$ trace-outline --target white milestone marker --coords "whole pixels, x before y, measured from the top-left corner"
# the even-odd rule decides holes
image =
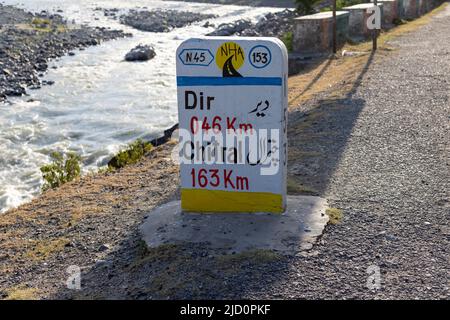
[[[188,39],[180,45],[177,51],[177,73],[180,145],[181,204],[183,211],[202,212],[260,212],[283,213],[286,206],[287,130],[287,84],[288,66],[287,51],[283,43],[275,38],[212,37]]]

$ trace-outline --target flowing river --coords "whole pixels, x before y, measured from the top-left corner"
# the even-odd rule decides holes
[[[218,18],[207,20],[216,25],[244,18],[256,21],[264,14],[283,10],[279,8],[262,8],[165,1],[137,0],[124,1],[116,0],[20,0],[4,0],[3,4],[10,4],[34,12],[63,10],[61,14],[70,21],[74,20],[78,24],[107,27],[132,33],[133,37],[105,42],[98,46],[75,52],[76,56],[67,56],[51,61],[43,80],[54,80],[56,84],[37,90],[28,90],[29,96],[11,99],[12,104],[0,103],[0,213],[30,200],[39,193],[42,183],[40,167],[50,161],[48,155],[53,151],[75,151],[83,157],[83,173],[104,166],[113,154],[128,143],[138,138],[150,139],[177,122],[175,70],[175,50],[181,41],[192,36],[198,36],[213,31],[213,27],[205,28],[203,21],[165,33],[142,32],[121,24],[95,8],[120,9],[118,16],[126,10],[139,7],[168,9],[217,14]],[[124,55],[140,43],[154,45],[157,55],[154,59],[143,63],[124,62]]]

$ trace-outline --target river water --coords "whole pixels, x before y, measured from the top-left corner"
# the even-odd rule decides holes
[[[282,10],[278,8],[260,8],[165,1],[137,0],[124,1],[116,0],[4,0],[3,4],[11,4],[33,12],[63,10],[63,16],[76,23],[120,29],[133,34],[132,38],[113,40],[85,50],[75,51],[76,56],[66,56],[48,63],[50,67],[43,80],[54,80],[56,84],[37,90],[28,90],[29,96],[11,99],[12,104],[0,104],[0,213],[30,200],[39,193],[43,182],[39,168],[49,162],[49,154],[53,151],[75,151],[83,157],[83,173],[105,165],[111,156],[128,143],[138,138],[150,139],[177,122],[175,67],[175,50],[181,41],[192,36],[204,35],[214,29],[201,27],[205,21],[164,33],[142,32],[123,25],[109,17],[105,17],[103,11],[93,10],[97,7],[113,9],[117,8],[124,12],[128,9],[140,7],[171,9],[215,14],[220,17],[208,20],[216,25],[244,18],[256,20],[266,13]],[[140,43],[154,45],[157,55],[153,60],[142,63],[123,62],[123,57],[128,51]]]

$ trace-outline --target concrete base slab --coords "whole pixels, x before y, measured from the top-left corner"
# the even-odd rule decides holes
[[[274,250],[287,255],[293,255],[312,248],[317,239],[322,233],[329,219],[325,212],[327,208],[327,201],[323,198],[311,196],[287,196],[287,211],[283,214],[254,213],[250,214],[240,213],[185,213],[181,211],[180,201],[173,201],[155,209],[147,215],[146,220],[139,228],[143,239],[149,248],[155,248],[164,244],[175,244],[188,243],[201,244],[210,249],[217,249],[226,253],[237,253],[250,250],[261,249]]]

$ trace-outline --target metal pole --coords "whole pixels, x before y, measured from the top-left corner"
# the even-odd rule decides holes
[[[377,49],[377,41],[378,33],[378,29],[375,28],[372,32],[373,44],[373,51],[376,51]],[[377,0],[374,0],[374,5],[377,6]],[[376,13],[378,11],[375,11],[375,15]]]
[[[336,54],[337,52],[337,29],[336,12],[336,0],[333,0],[333,53]]]

